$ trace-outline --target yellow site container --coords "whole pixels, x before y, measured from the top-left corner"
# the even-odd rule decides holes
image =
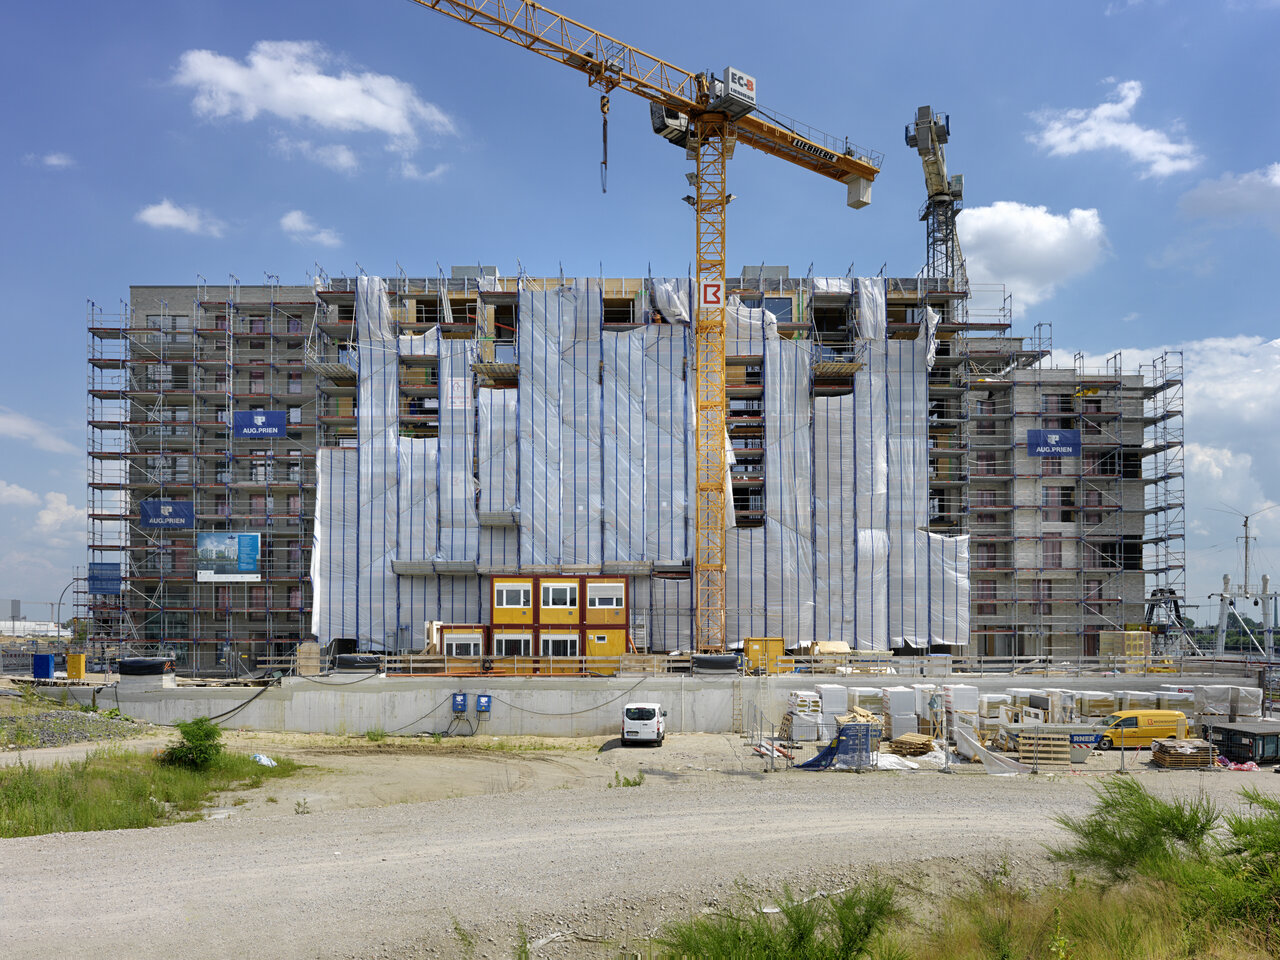
[[[86,655],[82,653],[68,653],[66,656],[66,670],[68,679],[85,679]]]
[[[763,669],[767,674],[778,673],[778,660],[785,655],[785,638],[778,638],[745,638],[744,643],[744,655],[751,669],[756,670]]]

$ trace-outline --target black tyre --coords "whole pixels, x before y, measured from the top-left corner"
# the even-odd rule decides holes
[[[1103,737],[1097,745],[1096,749],[1102,751],[1106,751],[1112,748],[1113,744],[1109,738]]]

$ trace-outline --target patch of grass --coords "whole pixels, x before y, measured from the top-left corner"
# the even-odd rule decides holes
[[[291,775],[300,767],[292,761],[283,758],[274,769],[261,768],[246,755],[222,753],[203,769],[166,764],[126,750],[107,748],[91,753],[83,759],[42,768],[27,763],[0,769],[0,837],[30,836],[50,833],[139,828],[199,818],[199,812],[213,794]]]
[[[278,798],[272,795],[270,795],[265,798],[265,802],[272,804],[278,803]]]
[[[614,781],[605,783],[607,788],[621,787],[637,787],[643,784],[645,779],[644,772],[638,770],[637,774],[634,778],[621,776],[620,772],[615,770]]]
[[[885,960],[908,957],[889,932],[905,918],[891,885],[874,881],[829,897],[796,898],[788,888],[776,905],[776,912],[766,912],[759,906],[745,902],[735,911],[695,918],[668,926],[656,941],[657,955],[664,958],[697,957],[707,960],[735,960],[746,957],[773,960]]]
[[[385,730],[381,728],[373,728],[366,731],[365,738],[371,742],[379,742],[383,741],[387,738],[387,734]]]
[[[295,801],[294,809],[295,815],[306,815],[311,812],[307,798],[304,798],[299,800]]]
[[[475,938],[455,917],[451,917],[452,930],[459,943],[461,951],[460,955],[467,960],[474,957],[477,945]]]

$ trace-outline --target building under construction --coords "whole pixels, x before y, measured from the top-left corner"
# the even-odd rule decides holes
[[[181,647],[199,667],[226,657],[225,643],[251,643],[254,655],[310,637],[356,639],[364,649],[421,650],[431,623],[493,626],[507,619],[508,600],[531,607],[527,630],[508,630],[500,648],[533,654],[546,650],[591,653],[591,609],[622,603],[626,645],[639,650],[691,649],[693,396],[690,280],[502,277],[489,268],[457,268],[447,278],[317,278],[314,286],[135,287],[117,317],[93,307],[89,318],[90,592],[94,639]],[[1102,371],[1048,368],[1049,337],[1011,338],[1008,301],[997,295],[989,309],[951,278],[791,278],[785,268],[759,267],[730,278],[727,318],[727,642],[773,635],[793,646],[842,639],[853,649],[962,649],[989,655],[1090,654],[1095,632],[1164,616],[1164,600],[1148,611],[1147,598],[1182,596],[1181,367],[1171,354],[1132,374],[1113,357]],[[541,615],[538,585],[560,606],[572,596],[578,617]],[[1056,456],[1028,446],[1049,432],[1075,441]],[[497,637],[487,634],[471,652],[493,654]]]

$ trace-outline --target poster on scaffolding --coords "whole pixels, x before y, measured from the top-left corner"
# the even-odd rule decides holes
[[[259,582],[261,578],[259,570],[260,535],[256,533],[207,532],[196,534],[196,580],[203,582]]]
[[[471,383],[469,378],[452,377],[447,379],[447,409],[456,410],[466,410],[471,397]]]
[[[267,411],[233,411],[233,435],[237,438],[284,438],[286,434],[286,419],[287,415],[285,411]]]
[[[121,567],[118,562],[91,562],[88,566],[87,589],[90,594],[117,596],[121,595],[122,580]]]
[[[1027,452],[1030,457],[1079,457],[1081,453],[1081,435],[1078,429],[1068,430],[1027,430]]]
[[[139,526],[147,528],[176,528],[189,529],[194,527],[194,504],[190,501],[144,500],[139,502]]]

